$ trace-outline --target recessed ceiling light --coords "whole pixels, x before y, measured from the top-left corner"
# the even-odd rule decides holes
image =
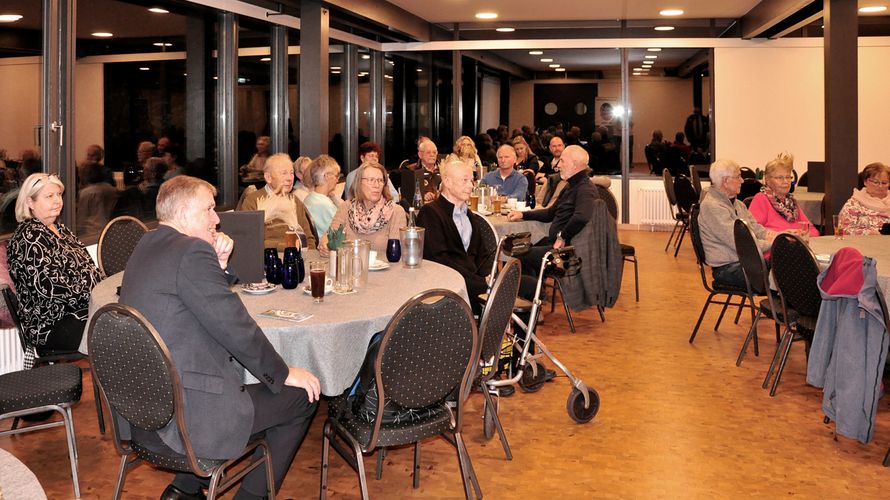
[[[529,51],[529,55],[542,55],[543,53],[543,51],[539,50],[531,50],[533,51]]]
[[[14,14],[4,14],[0,15],[0,22],[14,22],[19,21],[23,17],[22,15]]]
[[[340,70],[342,69],[341,66],[331,66],[330,69],[333,70]]]
[[[553,59],[551,58],[542,58],[541,57],[540,62],[543,62],[548,63],[553,62]]]
[[[495,29],[498,32],[503,32],[505,33],[510,32],[514,32],[515,30],[515,28],[509,27],[500,27]]]
[[[334,74],[339,74],[342,72],[338,70],[332,70],[331,73]]]
[[[652,52],[659,52],[663,49],[659,48],[647,48],[647,51]]]
[[[655,29],[653,30],[660,31],[671,31],[675,29],[674,26],[657,26],[653,28]]]
[[[421,68],[417,68],[416,70],[417,72],[421,72],[424,70]]]
[[[154,45],[152,46],[161,47],[170,47],[174,44],[167,42],[156,42],[152,44]]]
[[[659,12],[660,15],[665,16],[679,16],[684,14],[684,10],[680,9],[664,9]]]
[[[248,80],[250,79],[243,77],[239,77],[236,81],[240,84],[244,84],[250,81]]]
[[[659,56],[655,55],[645,55],[644,58],[647,59],[655,59]]]
[[[158,7],[153,7],[148,9],[151,12],[159,14],[168,14],[169,12],[168,10]]]
[[[648,63],[643,63],[642,66],[644,68],[651,68],[652,66],[652,64]]]
[[[106,32],[94,32],[90,34],[95,37],[105,38],[112,37],[114,33]]]
[[[218,76],[214,76],[213,78],[214,80],[218,80]]]
[[[565,72],[566,70],[566,68],[565,68],[559,67],[561,68],[555,68],[555,71],[558,72]]]
[[[361,59],[366,60],[370,59],[372,57],[368,54],[362,54]]]
[[[262,62],[270,62],[271,60],[271,58],[269,57],[264,57],[259,60]]]
[[[633,71],[642,71],[645,69],[641,67],[636,67],[638,68],[633,68]]]
[[[151,69],[148,67],[140,67],[139,70],[142,71],[148,71]]]
[[[558,64],[549,64],[549,67],[552,68],[558,68],[562,65]]]
[[[484,12],[479,12],[474,15],[478,19],[488,20],[492,19],[496,19],[498,16],[498,14],[494,12],[490,12],[482,11]]]
[[[859,9],[859,12],[864,13],[873,13],[882,12],[887,10],[887,6],[867,6]]]

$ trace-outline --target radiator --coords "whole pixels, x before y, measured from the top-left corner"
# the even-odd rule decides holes
[[[663,187],[648,187],[639,189],[638,195],[641,211],[641,217],[640,221],[641,225],[662,225],[673,226],[676,222],[673,216],[673,211],[670,205]]]
[[[0,375],[16,371],[23,370],[23,360],[24,356],[17,329],[13,328],[2,328],[0,331]]]

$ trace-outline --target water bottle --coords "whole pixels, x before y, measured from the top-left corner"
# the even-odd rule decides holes
[[[530,192],[528,192],[526,198],[526,206],[530,209],[534,209],[536,204],[536,200],[534,194]]]
[[[415,182],[415,188],[413,200],[412,207],[418,210],[423,207],[424,202],[423,201],[423,195],[421,191],[421,186],[420,179],[416,177]]]

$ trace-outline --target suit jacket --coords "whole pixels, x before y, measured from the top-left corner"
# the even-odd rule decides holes
[[[453,268],[464,277],[471,303],[475,310],[479,306],[478,295],[487,291],[487,285],[485,278],[490,272],[491,258],[495,249],[486,248],[481,237],[481,225],[486,223],[480,216],[468,211],[472,229],[472,233],[468,249],[464,250],[461,238],[453,219],[454,205],[443,196],[439,196],[436,200],[425,205],[420,211],[417,218],[417,225],[425,228],[424,245],[424,258]]]
[[[144,235],[133,252],[125,272],[119,302],[136,308],[152,323],[168,347],[183,386],[186,426],[198,456],[209,458],[231,458],[241,452],[249,439],[254,413],[253,401],[243,387],[241,372],[236,360],[274,393],[280,392],[288,373],[288,367],[250,316],[237,294],[229,288],[234,280],[221,268],[213,248],[205,241],[187,236],[168,226],[160,225],[157,229]],[[157,432],[165,444],[179,452],[185,452],[173,421]]]

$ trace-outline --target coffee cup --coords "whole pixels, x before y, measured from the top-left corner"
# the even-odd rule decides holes
[[[369,267],[374,266],[377,261],[377,254],[376,250],[370,250],[369,253]]]

